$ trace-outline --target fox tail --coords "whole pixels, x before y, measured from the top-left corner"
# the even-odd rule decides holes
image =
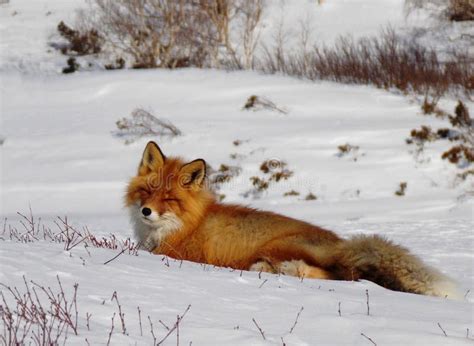
[[[428,266],[405,248],[379,236],[366,236],[362,235],[345,240],[338,244],[338,251],[336,251],[335,265],[343,270],[354,278],[370,280],[386,288],[398,291],[458,299],[460,295],[455,284],[447,277],[435,269]]]

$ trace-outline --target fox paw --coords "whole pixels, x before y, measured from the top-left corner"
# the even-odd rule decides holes
[[[251,265],[249,269],[250,271],[263,272],[276,273],[275,269],[269,263],[265,261],[260,261]]]
[[[155,240],[154,241],[153,237],[149,237],[149,238],[145,240],[142,244],[142,247],[150,252],[152,252],[157,246]]]
[[[299,268],[299,264],[298,261],[283,261],[285,262],[281,262],[278,266],[278,269],[279,273],[286,275],[293,276],[300,276]]]

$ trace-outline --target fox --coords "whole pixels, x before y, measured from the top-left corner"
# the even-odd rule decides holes
[[[136,240],[142,248],[155,254],[164,255],[176,259],[241,270],[264,272],[287,275],[308,279],[341,280],[351,281],[368,280],[388,289],[397,291],[457,299],[458,295],[455,283],[438,270],[425,264],[407,249],[379,235],[357,235],[345,240],[334,232],[315,225],[279,214],[235,204],[226,204],[218,201],[206,182],[206,163],[202,158],[187,162],[179,157],[166,157],[155,142],[150,141],[144,149],[136,176],[131,178],[126,188],[125,205],[128,209]]]

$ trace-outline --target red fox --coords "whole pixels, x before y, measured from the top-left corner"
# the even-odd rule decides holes
[[[126,194],[126,205],[129,209],[136,237],[142,246],[156,254],[163,254],[173,258],[243,270],[271,272],[308,278],[343,280],[367,279],[391,290],[446,297],[452,297],[456,291],[450,280],[436,270],[425,265],[406,249],[378,236],[358,236],[345,240],[333,232],[308,223],[270,212],[262,211],[242,206],[218,203],[205,184],[206,166],[205,160],[199,159],[186,163],[180,158],[166,157],[155,142],[149,142],[144,151],[137,174],[129,183]]]

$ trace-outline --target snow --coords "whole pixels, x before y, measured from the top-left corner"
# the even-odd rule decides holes
[[[87,226],[95,235],[113,234],[122,240],[133,235],[122,199],[128,179],[134,175],[144,147],[149,139],[157,140],[165,154],[182,156],[191,160],[202,156],[214,169],[224,164],[242,167],[241,174],[220,189],[225,202],[241,203],[299,218],[330,228],[345,237],[361,233],[379,233],[403,245],[457,281],[464,298],[458,301],[388,291],[370,282],[343,282],[299,279],[282,276],[244,272],[164,259],[141,250],[137,257],[126,253],[103,265],[120,251],[80,246],[66,252],[64,245],[42,240],[29,243],[18,242],[0,233],[0,282],[23,290],[23,277],[56,289],[58,275],[69,297],[74,283],[78,283],[79,336],[68,334],[68,344],[107,344],[113,312],[119,313],[111,295],[116,291],[124,312],[128,335],[122,335],[118,315],[110,344],[149,344],[153,342],[147,315],[152,319],[158,341],[168,333],[159,320],[170,326],[191,305],[179,328],[180,344],[285,345],[371,345],[365,335],[380,345],[461,345],[473,343],[474,238],[473,201],[467,193],[473,181],[457,182],[455,168],[438,156],[450,143],[440,142],[427,146],[423,155],[417,158],[405,141],[411,129],[426,125],[436,128],[448,125],[445,121],[421,115],[418,103],[408,97],[370,87],[303,81],[281,76],[265,76],[252,72],[227,72],[211,70],[95,71],[65,75],[57,74],[66,59],[47,47],[58,21],[73,18],[74,9],[85,4],[80,1],[14,1],[0,6],[0,53],[1,113],[0,136],[6,140],[0,147],[1,168],[0,215],[10,224],[21,229],[17,212],[28,213],[29,206],[42,222],[54,228],[55,216],[66,216],[77,227]],[[382,24],[404,25],[403,1],[327,1],[321,8],[312,1],[283,1],[289,28],[301,13],[312,13],[319,38],[329,41],[349,30],[360,37],[378,31]],[[117,120],[127,116],[138,106],[174,123],[184,134],[176,138],[144,138],[128,145],[112,135]],[[295,175],[288,180],[272,186],[257,199],[243,197],[252,188],[249,177],[262,175],[258,167],[266,159],[284,160]],[[241,110],[250,95],[260,95],[289,111],[286,115],[264,109],[256,112]],[[273,5],[265,21],[268,38],[279,19],[280,5]],[[360,147],[356,154],[339,157],[337,146],[349,143]],[[394,194],[402,181],[408,184],[406,195],[400,198]],[[143,337],[139,325],[137,306],[142,310]],[[283,193],[294,189],[301,196],[283,197]],[[319,198],[311,202],[303,199],[310,191]],[[289,332],[302,306],[303,310],[292,333]],[[167,339],[168,344],[176,344],[176,332]],[[366,289],[370,296],[370,316],[367,312]],[[92,314],[89,331],[86,325],[86,313]],[[452,109],[454,101],[447,99],[442,104]],[[265,333],[264,341],[252,317]],[[367,9],[380,15],[367,16]],[[237,139],[243,142],[236,147],[232,142]]]

